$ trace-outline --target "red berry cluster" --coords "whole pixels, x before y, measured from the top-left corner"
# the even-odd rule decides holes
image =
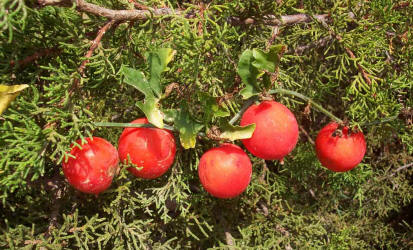
[[[72,147],[70,154],[74,156],[63,163],[63,171],[69,183],[78,190],[87,193],[98,194],[109,187],[116,172],[119,161],[136,165],[127,169],[138,178],[152,179],[162,176],[170,167],[173,163],[176,151],[176,144],[173,134],[166,129],[150,128],[140,127],[142,128],[126,128],[120,136],[118,152],[108,141],[98,137],[88,138],[86,143],[78,147]],[[274,101],[265,101],[257,105],[252,105],[246,110],[241,119],[241,125],[256,124],[254,132],[251,138],[242,140],[243,144],[251,154],[266,160],[281,160],[294,149],[298,140],[298,125],[294,115],[286,106]],[[200,159],[198,171],[200,181],[206,191],[217,198],[232,198],[237,196],[245,190],[250,182],[252,171],[252,164],[247,154],[237,145],[226,143],[205,152]],[[350,133],[348,126],[340,129],[338,124],[333,122],[324,127],[319,133],[316,140],[316,150],[317,156],[323,166],[333,171],[342,172],[350,170],[359,164],[363,158],[366,150],[366,143],[362,132]],[[140,118],[131,123],[148,124],[147,118]],[[81,144],[79,139],[76,144]]]

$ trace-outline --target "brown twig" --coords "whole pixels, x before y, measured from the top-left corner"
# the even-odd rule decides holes
[[[93,41],[90,48],[86,54],[85,53],[85,58],[90,58],[93,54],[94,51],[98,46],[103,36],[106,32],[107,30],[111,28],[111,27],[115,22],[115,20],[111,20],[105,24],[98,32],[97,35]],[[85,59],[81,64],[79,68],[78,67],[78,71],[82,76],[87,63],[89,62],[89,59]]]
[[[324,47],[332,41],[333,37],[330,35],[325,37],[324,37],[314,42],[310,43],[306,45],[299,46],[294,49],[289,49],[288,53],[293,53],[298,55],[302,55],[304,51],[315,48],[320,48]]]
[[[181,11],[168,8],[162,8],[150,10],[115,10],[106,8],[93,4],[87,2],[83,0],[38,0],[38,3],[42,6],[56,6],[69,7],[76,3],[76,9],[81,12],[85,12],[108,18],[111,20],[122,21],[143,20],[147,20],[151,15],[156,16],[160,16],[176,14],[181,14]]]
[[[276,16],[272,15],[267,15],[262,18],[258,19],[254,17],[247,18],[243,20],[237,17],[230,17],[228,20],[229,23],[235,25],[250,25],[260,23],[271,26],[282,26],[291,25],[299,23],[304,23],[309,22],[313,19],[310,15],[302,14],[294,14],[292,15],[285,15],[278,18]],[[314,15],[314,18],[321,22],[322,21],[328,22],[329,20],[329,15],[327,14],[321,14],[319,15]]]
[[[199,13],[200,19],[198,23],[198,34],[200,37],[203,33],[203,26],[204,16],[204,12],[206,9],[207,8],[204,3],[201,2],[199,5]]]
[[[327,24],[325,20],[320,20],[316,17],[314,17],[315,19],[319,20],[322,25],[329,31],[330,35],[337,39],[338,41],[342,41],[342,37],[334,32],[334,30]],[[368,73],[365,70],[357,61],[357,65],[359,73],[361,73],[363,77],[368,84],[371,84],[371,80]],[[345,47],[346,52],[350,57],[352,59],[356,59],[356,58],[353,52],[347,47]],[[350,12],[349,16],[350,18],[354,18],[354,14]]]
[[[410,163],[405,165],[404,165],[400,167],[395,170],[394,171],[390,176],[393,176],[398,172],[402,170],[413,166],[413,162]]]
[[[271,37],[268,42],[267,45],[267,49],[272,45],[279,33],[279,26],[274,26],[272,29],[272,33]]]
[[[78,69],[79,74],[84,77],[84,71],[86,67],[86,65],[89,61],[89,59],[93,54],[94,51],[98,46],[103,36],[106,32],[108,30],[112,27],[112,25],[116,23],[116,21],[115,20],[111,20],[105,24],[98,32],[96,37],[93,41],[90,48],[85,55],[85,59],[81,64]],[[72,85],[69,90],[69,96],[71,96],[75,90],[79,87],[80,80],[79,78],[75,78]]]
[[[306,137],[308,141],[309,142],[313,145],[315,145],[315,142],[314,141],[308,133],[304,128],[304,127],[300,125],[299,128],[299,129]]]
[[[361,73],[366,82],[370,85],[371,85],[371,81],[369,77],[369,76],[361,65],[357,62],[358,71]],[[350,58],[355,59],[356,59],[356,58],[354,54],[349,48],[345,47],[345,49],[347,53],[350,57]]]
[[[55,48],[43,48],[45,49],[41,49],[33,54],[17,62],[17,66],[21,68],[25,67],[25,66],[34,61],[38,60],[39,58],[49,56],[60,53],[60,50]],[[16,63],[13,59],[11,62],[10,60],[10,66],[13,67],[16,65]]]
[[[176,10],[169,8],[149,9],[145,9],[146,6],[140,6],[141,10],[115,10],[106,8],[93,4],[87,2],[83,0],[38,0],[39,5],[44,6],[54,6],[71,7],[75,2],[76,6],[76,9],[81,12],[85,12],[108,18],[108,19],[120,21],[145,20],[152,16],[156,17],[168,15],[182,15],[184,14],[182,10]],[[273,15],[269,15],[265,16],[261,19],[256,19],[253,17],[245,19],[241,19],[238,17],[232,17],[228,19],[229,23],[234,25],[262,23],[272,26],[278,26],[293,25],[293,24],[310,22],[313,18],[309,15],[303,14],[294,14],[292,15],[285,15],[278,18]],[[312,16],[319,21],[329,22],[329,14],[321,14]]]

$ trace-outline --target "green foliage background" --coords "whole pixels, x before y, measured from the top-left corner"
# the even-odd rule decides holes
[[[413,59],[413,4],[388,0],[354,1],[212,1],[204,3],[205,10],[201,16],[199,1],[145,1],[148,6],[182,8],[197,15],[190,19],[175,15],[141,21],[120,23],[107,32],[87,65],[78,90],[70,99],[68,93],[75,79],[80,77],[77,71],[98,30],[108,21],[104,18],[77,12],[74,8],[40,7],[34,0],[3,0],[0,4],[0,84],[31,84],[0,118],[0,248],[49,248],[122,249],[195,248],[314,249],[318,248],[335,249],[407,249],[413,247],[413,167],[395,170],[413,161],[412,108]],[[296,48],[313,43],[332,33],[318,21],[281,27],[273,44],[284,44],[288,47],[281,60],[276,84],[304,94],[354,125],[398,115],[396,120],[363,128],[369,146],[362,164],[348,173],[334,173],[322,168],[307,136],[302,132],[296,148],[283,165],[276,161],[263,161],[251,156],[253,163],[253,177],[247,191],[237,199],[219,201],[202,191],[197,175],[197,163],[201,154],[218,143],[204,137],[198,139],[196,148],[187,150],[179,147],[175,163],[169,172],[160,179],[148,181],[134,178],[126,171],[121,171],[109,190],[97,197],[80,194],[62,180],[61,162],[72,141],[92,135],[105,138],[115,145],[123,128],[97,128],[92,122],[128,122],[143,115],[135,104],[144,96],[122,81],[120,71],[122,65],[146,71],[145,53],[160,47],[170,47],[178,51],[161,81],[165,85],[176,82],[180,88],[161,101],[162,109],[172,109],[187,106],[193,118],[202,121],[211,116],[201,97],[206,93],[218,98],[237,89],[240,83],[236,71],[236,63],[244,49],[258,48],[265,49],[272,35],[272,28],[259,23],[252,25],[230,25],[229,17],[254,17],[258,20],[268,14],[279,16],[298,13],[329,14],[332,20],[330,27],[342,40],[330,39],[326,44],[297,53]],[[313,140],[319,129],[330,121],[328,117],[313,110],[308,114],[304,112],[307,103],[288,96],[276,95],[275,99],[287,105],[296,115],[300,124]],[[239,94],[224,100],[222,107],[233,116],[244,103]],[[116,1],[94,0],[93,3],[113,9],[130,9],[134,6],[125,0]],[[42,57],[23,67],[15,63],[45,48],[55,50],[51,55]],[[367,84],[358,69],[357,62],[372,76],[372,84]],[[214,118],[204,129],[222,125],[228,118]],[[346,47],[354,53],[355,58],[349,58]],[[354,12],[354,19],[349,18],[348,12]]]

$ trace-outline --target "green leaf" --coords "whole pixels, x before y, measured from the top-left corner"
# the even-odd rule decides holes
[[[167,69],[167,65],[172,59],[174,54],[174,50],[167,48],[162,48],[154,52],[150,52],[147,57],[149,62],[150,80],[147,80],[142,72],[128,67],[122,67],[121,71],[123,74],[125,83],[129,84],[137,89],[145,95],[145,100],[142,102],[137,102],[137,106],[144,112],[149,122],[157,127],[162,128],[164,127],[163,120],[164,116],[159,107],[159,101],[162,95],[162,88],[160,83],[161,77],[161,73]]]
[[[227,124],[225,128],[224,132],[221,133],[220,137],[226,139],[233,141],[235,140],[242,139],[247,139],[252,137],[250,136],[252,136],[256,126],[255,124],[251,124],[246,126],[235,126],[228,124]]]
[[[247,99],[252,96],[260,93],[260,90],[258,85],[257,84],[257,78],[259,74],[259,72],[256,67],[253,66],[254,56],[253,57],[253,52],[254,51],[246,49],[242,54],[239,61],[237,71],[240,76],[242,81],[245,85],[245,86],[240,92],[244,99]]]
[[[164,120],[170,123],[174,123],[175,119],[177,115],[176,114],[177,110],[173,109],[166,109],[168,110],[163,110],[164,116]]]
[[[280,62],[281,52],[285,49],[285,45],[275,45],[270,47],[269,51],[265,52],[259,49],[245,50],[241,56],[239,61],[237,70],[245,86],[240,92],[244,99],[248,99],[252,96],[259,94],[261,88],[257,82],[257,78],[261,77],[266,71],[274,73]],[[263,87],[268,88],[268,78],[265,78],[266,82],[265,82]]]
[[[279,66],[281,59],[282,56],[284,52],[287,48],[287,46],[282,44],[277,44],[279,45],[274,45],[269,48],[269,54],[273,56],[275,58],[271,59],[275,62],[275,69]]]
[[[193,120],[186,108],[184,108],[180,110],[169,110],[165,112],[168,118],[174,120],[174,127],[179,131],[181,144],[185,149],[194,148],[196,144],[196,139],[197,133],[205,126]]]
[[[127,67],[122,67],[122,72],[125,77],[124,78],[125,83],[129,84],[137,89],[145,95],[144,101],[137,102],[136,105],[143,111],[149,122],[159,128],[163,128],[163,114],[159,108],[159,99],[154,96],[153,91],[150,87],[144,75],[141,71],[137,70]]]
[[[199,92],[198,95],[198,100],[200,101],[203,108],[204,114],[204,120],[205,124],[209,123],[213,118],[224,117],[226,117],[230,115],[229,111],[224,108],[218,104],[216,98],[205,92]]]
[[[148,83],[144,75],[141,71],[131,68],[125,66],[121,68],[121,72],[123,73],[125,83],[129,84],[137,89],[145,95],[145,97],[154,97],[153,92]]]
[[[172,59],[175,51],[173,49],[169,48],[162,48],[154,52],[149,53],[148,58],[147,57],[150,67],[150,76],[149,85],[150,87],[158,98],[160,98],[162,94],[161,81],[161,73],[165,71],[167,69],[167,65]]]
[[[268,52],[265,52],[259,49],[253,49],[253,54],[254,60],[252,64],[255,67],[259,70],[265,70],[271,72],[275,72],[276,68],[278,65],[280,61],[280,52],[284,49],[284,45],[274,45],[276,46],[271,46]]]
[[[22,91],[28,87],[30,86],[26,84],[21,84],[23,85],[9,85],[11,86],[5,85],[0,85],[0,115],[5,111],[10,104],[19,94]]]
[[[221,117],[227,117],[231,114],[230,113],[227,109],[226,111],[222,106],[219,106],[219,109],[214,113],[214,117],[218,118]]]
[[[255,95],[258,95],[260,92],[256,90],[253,86],[249,85],[247,85],[247,86],[243,88],[240,92],[240,93],[244,100],[245,100]]]

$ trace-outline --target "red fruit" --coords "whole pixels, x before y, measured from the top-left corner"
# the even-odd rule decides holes
[[[225,143],[216,148],[212,148],[202,155],[199,163],[198,172],[201,183],[207,192],[216,197],[221,198],[232,198],[237,196],[243,192],[247,187],[250,181],[252,172],[252,166],[248,155],[238,146],[229,143]]]
[[[349,128],[345,127],[340,130],[337,130],[339,126],[337,123],[333,122],[325,126],[318,134],[315,144],[317,156],[323,166],[335,172],[343,172],[351,170],[361,162],[366,152],[366,144],[364,136],[362,132],[350,133],[349,135]]]
[[[125,128],[120,137],[118,150],[121,161],[128,163],[128,154],[130,158],[130,163],[137,165],[127,169],[137,177],[140,177],[146,179],[153,179],[159,177],[165,173],[170,167],[173,164],[176,151],[176,146],[174,137],[172,133],[166,129],[150,128],[140,128]],[[145,118],[142,118],[132,121],[132,123],[141,124],[147,124],[149,121]]]
[[[63,164],[63,171],[69,183],[75,188],[85,193],[98,194],[109,187],[116,172],[119,161],[117,150],[113,145],[104,139],[99,137],[95,137],[91,138],[86,138],[87,143],[82,144],[80,139],[75,142],[81,146],[81,149],[77,146],[73,146],[70,152],[75,158],[69,157]]]
[[[281,160],[294,149],[298,139],[298,125],[294,114],[286,107],[284,105],[274,101],[265,101],[257,105],[253,105],[249,107],[243,115],[240,124],[244,126],[254,123],[257,125],[251,138],[241,140],[250,153],[258,157],[267,160]]]

